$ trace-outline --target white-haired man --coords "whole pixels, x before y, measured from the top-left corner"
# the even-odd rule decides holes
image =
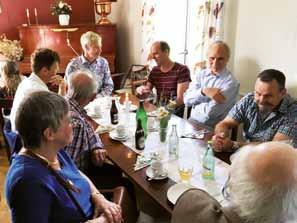
[[[82,71],[78,70],[71,75],[68,80],[68,90],[66,98],[70,106],[72,129],[73,127],[73,137],[72,142],[65,147],[65,149],[74,161],[78,168],[86,174],[94,183],[99,188],[113,188],[120,185],[125,186],[132,195],[133,192],[133,186],[127,179],[122,177],[122,172],[115,166],[105,162],[107,153],[101,140],[98,134],[97,134],[92,126],[91,121],[84,109],[84,107],[96,97],[97,82],[96,81],[91,73],[87,71]]]
[[[191,190],[183,194],[179,199],[175,207],[172,219],[172,223],[183,222],[188,222],[215,223],[242,223],[246,222],[251,223],[290,223],[297,222],[297,171],[297,151],[293,149],[290,145],[278,142],[269,142],[257,145],[249,145],[237,153],[232,163],[230,171],[230,177],[225,189],[227,192],[225,197],[229,203],[223,208],[219,203],[205,192],[197,189]]]
[[[190,86],[184,94],[184,101],[186,106],[191,107],[191,119],[203,124],[213,127],[215,125],[225,117],[234,104],[235,104],[239,89],[239,83],[230,71],[226,68],[230,55],[230,50],[227,44],[222,41],[216,41],[209,46],[207,53],[208,63],[208,67],[196,74],[196,83]]]
[[[83,51],[83,55],[77,57],[72,60],[67,66],[65,73],[65,79],[67,80],[70,75],[74,72],[78,70],[87,70],[91,72],[96,78],[98,84],[97,95],[104,96],[111,95],[114,85],[110,73],[108,62],[105,58],[101,57],[100,55],[102,51],[102,39],[100,35],[92,31],[88,31],[81,36],[80,40]]]

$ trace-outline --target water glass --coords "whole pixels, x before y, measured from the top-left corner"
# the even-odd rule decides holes
[[[181,182],[185,183],[189,183],[192,176],[193,170],[193,165],[191,161],[187,159],[185,160],[181,159],[180,161],[179,159],[179,164],[178,169],[180,177]]]

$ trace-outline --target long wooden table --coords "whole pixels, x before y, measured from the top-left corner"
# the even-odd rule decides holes
[[[138,171],[134,171],[134,165],[137,158],[137,154],[133,151],[125,146],[121,142],[110,139],[109,133],[105,133],[100,135],[103,142],[108,153],[109,159],[124,172],[131,181],[136,185],[154,201],[162,209],[170,216],[171,216],[173,210],[173,206],[167,199],[167,191],[170,187],[176,183],[169,178],[159,181],[148,181],[146,174],[146,167]],[[181,125],[188,130],[186,131],[193,130],[203,129],[204,127],[198,124],[185,120],[173,115],[170,119],[175,119],[174,121],[178,122],[180,127]],[[229,154],[225,153],[214,154],[222,160],[229,163]],[[145,109],[150,112],[155,107],[148,103],[145,103]],[[213,133],[208,133],[210,134],[205,134],[204,141],[210,139]],[[138,104],[137,99],[133,97],[133,104]]]

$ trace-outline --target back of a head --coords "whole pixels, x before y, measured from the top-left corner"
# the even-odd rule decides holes
[[[93,43],[100,45],[101,45],[101,43],[102,39],[100,35],[94,32],[90,31],[87,32],[81,35],[80,42],[82,47],[84,48],[85,46],[90,44]]]
[[[68,94],[67,92],[68,97],[73,99],[77,101],[84,100],[88,99],[96,93],[98,84],[93,75],[93,74],[86,70],[79,70],[71,74],[68,80]]]
[[[43,137],[44,130],[47,128],[50,128],[56,131],[60,125],[60,121],[67,115],[69,111],[69,107],[67,101],[61,96],[52,92],[40,91],[38,92],[34,92],[28,95],[24,98],[17,111],[15,123],[16,123],[16,129],[20,135],[22,139],[25,148],[30,149],[38,148],[41,144]]]
[[[261,80],[263,82],[270,82],[274,80],[277,82],[281,90],[285,88],[286,77],[285,76],[281,71],[273,69],[268,69],[264,70],[260,73],[259,73],[257,78]]]
[[[60,58],[57,52],[47,48],[40,48],[36,50],[35,50],[31,56],[31,65],[32,69],[35,74],[38,74],[43,67],[45,67],[49,70],[55,62],[56,63],[60,63]]]
[[[1,72],[1,78],[4,83],[5,87],[6,90],[8,95],[14,95],[18,86],[21,81],[21,79],[19,75],[19,69],[17,63],[13,61],[9,60],[4,60],[6,61],[1,61],[0,74]]]
[[[297,152],[289,145],[278,142],[268,142],[256,146],[252,145],[242,148],[235,157],[231,166],[229,187],[230,191],[230,202],[234,205],[240,216],[250,222],[273,223],[290,221],[297,222],[297,186],[296,170],[297,166]]]

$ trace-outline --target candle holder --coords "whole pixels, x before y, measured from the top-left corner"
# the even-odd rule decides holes
[[[110,20],[106,17],[111,13],[111,2],[116,2],[116,0],[94,0],[96,12],[98,14],[101,16],[100,21],[99,19],[98,24],[102,25],[107,24],[111,24]]]

